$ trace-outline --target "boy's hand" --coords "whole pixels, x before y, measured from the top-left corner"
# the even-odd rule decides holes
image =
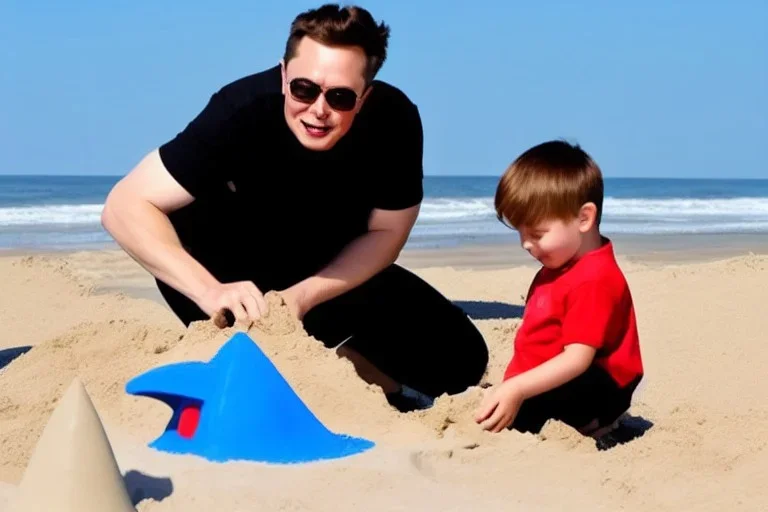
[[[475,417],[475,421],[481,424],[484,430],[488,430],[495,433],[499,432],[512,424],[524,400],[524,396],[516,384],[515,379],[511,379],[504,382],[487,394],[476,413]]]

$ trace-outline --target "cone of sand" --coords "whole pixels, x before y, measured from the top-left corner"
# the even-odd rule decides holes
[[[36,512],[45,511],[68,512],[136,512],[131,502],[111,446],[97,412],[81,381],[75,378],[49,419],[30,459],[9,512]]]

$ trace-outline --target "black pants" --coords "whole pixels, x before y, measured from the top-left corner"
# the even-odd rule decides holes
[[[599,427],[610,425],[629,409],[632,395],[640,381],[640,377],[622,389],[614,381],[599,365],[593,364],[586,372],[564,385],[524,401],[513,423],[509,428],[524,432],[538,433],[549,419],[559,420],[576,429],[581,429],[597,418]]]
[[[361,285],[310,310],[304,317],[304,329],[331,349],[348,338],[345,346],[358,352],[381,371],[396,381],[433,397],[446,393],[455,394],[479,383],[488,363],[488,349],[482,336],[464,312],[418,276],[397,265],[392,265]],[[169,306],[186,326],[191,322],[209,318],[192,301],[158,280],[158,286]],[[268,291],[255,282],[264,294]]]

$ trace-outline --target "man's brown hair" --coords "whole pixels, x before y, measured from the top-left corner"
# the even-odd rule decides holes
[[[386,59],[390,28],[384,23],[377,24],[370,12],[363,8],[355,6],[349,6],[341,7],[337,4],[325,4],[318,8],[309,10],[298,15],[292,23],[283,58],[286,65],[295,56],[297,47],[302,38],[306,36],[322,44],[330,46],[360,46],[367,56],[367,65],[365,73],[366,84],[370,84],[381,68]]]
[[[529,149],[516,158],[501,177],[495,195],[495,206],[498,219],[516,228],[523,226],[532,226],[544,221],[559,219],[570,220],[577,216],[581,207],[589,201],[597,206],[596,225],[599,225],[602,212],[604,188],[601,170],[595,162],[580,146],[558,140],[545,142]]]

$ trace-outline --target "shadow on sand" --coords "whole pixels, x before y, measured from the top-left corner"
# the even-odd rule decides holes
[[[147,499],[151,499],[159,502],[170,496],[173,491],[173,484],[170,478],[164,477],[155,477],[148,475],[136,470],[131,470],[126,473],[124,477],[124,481],[129,495],[134,506],[143,500]]]
[[[8,365],[15,359],[32,349],[32,346],[22,346],[20,347],[16,347],[0,350],[0,370],[2,370]]]
[[[654,426],[654,423],[640,416],[632,416],[627,414],[620,420],[618,428],[612,432],[596,440],[597,449],[602,450],[607,450],[619,445],[624,444],[641,437]]]
[[[454,301],[454,304],[460,308],[471,318],[477,320],[522,318],[524,307],[519,305],[515,305],[496,301]]]

